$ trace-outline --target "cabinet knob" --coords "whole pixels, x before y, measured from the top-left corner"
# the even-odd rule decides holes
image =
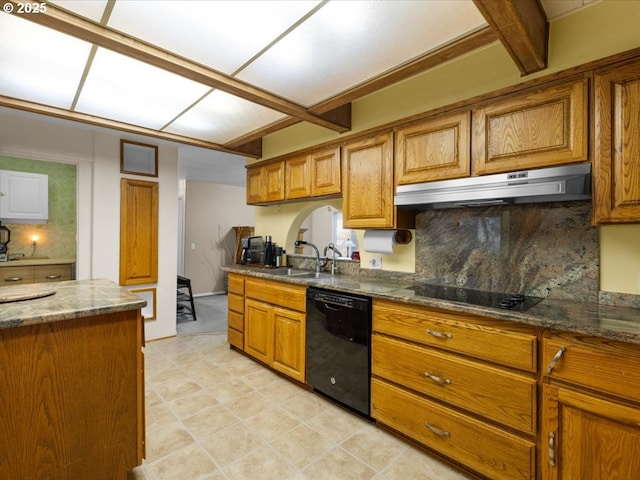
[[[551,373],[553,369],[566,351],[566,347],[565,346],[561,346],[559,351],[555,354],[546,370],[547,375],[548,374],[552,374]]]
[[[453,338],[453,335],[449,333],[443,333],[429,329],[427,329],[426,332],[431,335],[437,338],[444,338],[449,339]]]
[[[423,423],[430,431],[439,436],[444,437],[450,437],[450,432],[442,430],[434,426],[427,422]]]
[[[425,372],[424,375],[427,378],[431,379],[433,382],[441,384],[451,384],[451,380],[449,379],[439,377],[428,372]]]

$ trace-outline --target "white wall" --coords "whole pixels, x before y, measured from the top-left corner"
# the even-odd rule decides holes
[[[246,189],[242,187],[223,185],[209,182],[187,181],[185,195],[185,249],[184,254],[185,276],[191,279],[194,295],[217,293],[223,292],[223,273],[220,269],[220,265],[233,263],[233,253],[235,249],[235,235],[234,226],[254,226],[254,207],[246,205]]]
[[[86,127],[70,122],[64,122],[2,108],[0,112],[0,154],[37,160],[76,163],[78,170],[78,202],[77,279],[106,278],[118,283],[119,279],[120,168],[119,149],[120,138],[127,138],[159,145],[159,280],[157,284],[126,287],[132,289],[155,287],[157,300],[156,320],[145,321],[145,333],[147,340],[176,335],[175,303],[177,266],[175,253],[177,246],[178,148],[172,144],[101,130],[96,132]]]

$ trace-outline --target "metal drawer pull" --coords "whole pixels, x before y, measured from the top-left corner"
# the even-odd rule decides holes
[[[20,281],[24,278],[20,277],[11,277],[3,279],[8,282],[15,282]]]
[[[424,372],[424,376],[432,380],[433,382],[441,384],[451,384],[451,380],[449,379],[445,379],[434,375],[428,372]]]
[[[60,274],[56,274],[58,275],[49,275],[45,276],[45,279],[51,280],[61,278],[62,275]]]
[[[443,333],[436,331],[430,330],[432,329],[426,329],[427,333],[435,337],[440,338],[445,338],[449,339],[453,338],[453,335],[448,333]]]
[[[546,370],[546,374],[550,374],[562,356],[566,351],[566,347],[565,346],[561,346],[559,351],[554,356]]]
[[[553,432],[549,433],[549,461],[551,466],[555,468],[555,435]]]
[[[444,437],[450,437],[450,432],[439,429],[427,422],[423,423],[430,431],[439,436]]]

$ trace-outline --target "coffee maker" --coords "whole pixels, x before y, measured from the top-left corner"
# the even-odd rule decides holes
[[[262,236],[251,236],[249,237],[243,237],[241,240],[242,249],[241,256],[241,264],[245,265],[248,264],[253,264],[262,263],[261,254],[264,255],[264,241]]]
[[[8,249],[7,245],[10,241],[10,230],[6,227],[0,224],[0,262],[6,262],[8,259]]]

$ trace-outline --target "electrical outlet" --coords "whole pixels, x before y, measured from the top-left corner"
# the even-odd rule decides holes
[[[382,258],[380,257],[372,257],[369,261],[370,267],[373,269],[381,269],[382,267]]]

